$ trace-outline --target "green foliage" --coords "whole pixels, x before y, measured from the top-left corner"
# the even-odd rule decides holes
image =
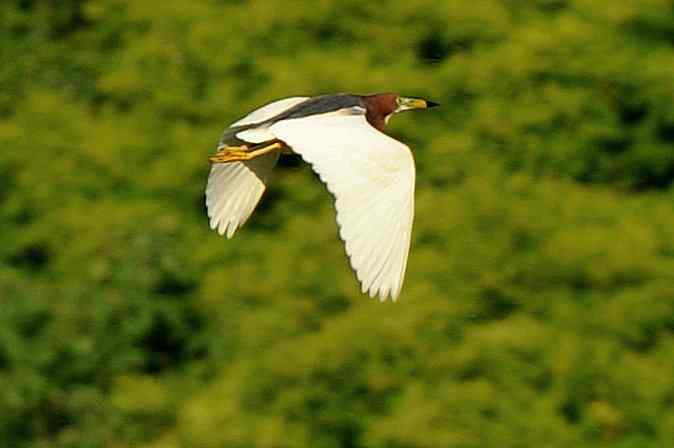
[[[568,446],[661,447],[674,441],[674,208],[674,6],[670,0],[404,1],[374,2],[329,0],[304,2],[66,0],[62,2],[11,0],[0,5],[0,384],[0,447],[373,447],[378,448]],[[252,221],[230,242],[209,230],[203,202],[208,156],[225,124],[275,98],[336,92],[392,91],[427,97],[444,107],[392,119],[388,132],[412,146],[417,163],[416,220],[407,277],[399,304],[380,304],[361,296],[337,236],[331,198],[308,168],[286,158]]]

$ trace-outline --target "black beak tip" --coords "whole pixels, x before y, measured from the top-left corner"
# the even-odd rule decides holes
[[[426,101],[427,108],[435,107],[439,106],[439,104],[435,102],[426,100],[428,101]]]

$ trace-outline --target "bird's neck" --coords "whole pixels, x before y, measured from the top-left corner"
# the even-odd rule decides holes
[[[397,106],[396,101],[396,96],[393,94],[376,94],[364,97],[364,101],[366,106],[366,117],[369,123],[378,130],[383,131],[388,118],[395,110]]]
[[[385,127],[389,114],[385,116],[379,113],[374,113],[368,110],[366,114],[366,118],[369,123],[374,127],[380,131],[383,131]]]

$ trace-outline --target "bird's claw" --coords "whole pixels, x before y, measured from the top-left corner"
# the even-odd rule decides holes
[[[209,157],[209,160],[213,163],[222,163],[251,160],[257,157],[267,154],[271,152],[280,150],[284,148],[284,144],[279,141],[270,141],[251,147],[246,146],[226,147],[220,150],[213,156]]]
[[[238,161],[243,161],[251,159],[251,154],[252,153],[248,152],[248,147],[244,145],[245,146],[231,147],[226,147],[220,150],[213,156],[209,157],[209,161],[213,163],[224,163]]]

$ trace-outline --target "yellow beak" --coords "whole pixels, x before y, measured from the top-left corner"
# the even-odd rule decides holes
[[[437,103],[423,99],[417,98],[408,98],[400,97],[399,100],[399,111],[414,109],[424,109],[432,107],[438,106],[438,103]]]

